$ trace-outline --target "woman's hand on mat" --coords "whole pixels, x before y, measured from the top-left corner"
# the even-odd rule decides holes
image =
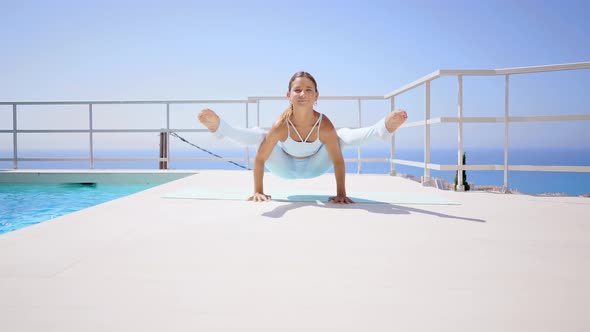
[[[263,193],[253,193],[255,194],[248,198],[248,201],[260,202],[269,201],[271,200],[271,196],[270,195],[266,195]]]
[[[329,201],[331,201],[334,203],[342,203],[346,204],[351,203],[355,203],[350,198],[345,195],[341,195],[337,196],[333,196],[329,197]]]

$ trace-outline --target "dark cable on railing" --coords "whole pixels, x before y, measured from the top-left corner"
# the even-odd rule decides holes
[[[171,135],[190,145],[199,149],[205,152],[218,158],[223,158],[223,157],[218,155],[203,148],[202,148],[199,146],[190,142],[176,133],[174,132],[170,132],[170,136]],[[238,164],[232,161],[226,161],[234,165],[244,169],[248,169],[245,166]]]

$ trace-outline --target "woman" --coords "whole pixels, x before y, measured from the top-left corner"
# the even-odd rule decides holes
[[[406,112],[402,110],[393,111],[373,126],[353,129],[343,128],[337,131],[330,120],[324,115],[315,111],[313,107],[319,97],[316,81],[311,74],[304,72],[296,72],[289,82],[287,95],[290,105],[267,133],[259,128],[244,129],[232,127],[221,119],[211,109],[203,109],[197,117],[217,138],[226,137],[240,144],[247,145],[259,145],[254,164],[254,194],[247,200],[258,202],[271,200],[271,196],[264,193],[263,178],[265,165],[272,173],[285,178],[309,178],[316,177],[326,172],[333,166],[336,180],[336,195],[328,199],[335,203],[355,203],[346,195],[345,182],[345,166],[342,149],[347,146],[357,146],[378,139],[387,139],[407,118]]]

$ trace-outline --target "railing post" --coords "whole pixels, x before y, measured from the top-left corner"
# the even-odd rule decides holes
[[[256,119],[256,123],[257,127],[260,127],[260,99],[257,99],[256,101],[257,107],[256,114],[257,118]]]
[[[166,131],[165,135],[166,149],[166,165],[165,169],[170,169],[171,165],[170,156],[170,139],[169,141],[170,133],[170,105],[168,102],[166,105]]]
[[[430,185],[430,169],[428,168],[430,161],[430,126],[429,122],[430,118],[430,81],[425,82],[425,117],[424,146],[424,173],[422,181],[422,185]]]
[[[89,143],[90,155],[89,168],[92,169],[94,168],[94,164],[93,143],[93,105],[89,103]]]
[[[508,147],[509,125],[509,75],[505,75],[505,122],[504,145],[504,182],[502,190],[504,193],[508,192]]]
[[[250,102],[246,101],[245,106],[246,106],[245,113],[245,128],[249,128],[249,124],[248,126],[249,120],[249,103]],[[246,169],[250,170],[250,161],[249,150],[249,146],[247,146],[245,147],[246,157]]]
[[[18,163],[17,142],[17,105],[13,103],[13,169],[17,169],[18,167]]]
[[[362,160],[361,162],[362,154],[362,150],[360,146],[357,149],[357,174],[361,174],[362,172]],[[362,126],[362,117],[361,113],[362,113],[361,99],[359,97],[358,102],[358,127],[361,128]]]
[[[159,162],[159,169],[161,170],[168,169],[168,142],[167,138],[168,138],[167,134],[168,134],[163,128],[159,136],[159,147],[160,145],[159,157],[160,161]],[[165,158],[164,162],[162,159],[164,159]]]
[[[458,75],[458,138],[457,166],[457,182],[456,191],[464,191],[465,189],[463,175],[463,121],[463,75]]]
[[[395,130],[391,138],[390,162],[390,173],[391,177],[396,175],[395,162],[394,164],[395,154],[395,135],[396,131]],[[394,97],[393,95],[390,99],[390,112],[393,112],[395,109],[395,102]]]

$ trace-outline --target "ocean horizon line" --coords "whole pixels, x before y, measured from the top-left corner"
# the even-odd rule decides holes
[[[560,193],[576,196],[590,194],[590,173],[580,172],[513,171],[508,171],[509,189],[529,194]],[[569,148],[510,148],[508,159],[510,165],[575,166],[590,166],[590,148],[567,147]],[[89,150],[63,149],[19,149],[19,158],[89,158],[84,161],[19,161],[18,169],[90,169]],[[170,169],[185,170],[213,169],[236,170],[245,168],[244,162],[238,161],[233,164],[226,161],[219,160],[207,153],[196,149],[171,149],[170,158],[194,157],[198,158],[209,157],[210,161],[186,161],[172,160],[169,165]],[[362,174],[390,174],[391,166],[386,160],[391,156],[388,146],[380,148],[363,148],[361,154],[362,158],[383,158],[383,162],[362,162]],[[467,158],[466,164],[504,164],[504,148],[482,148],[474,149],[464,148]],[[158,158],[159,149],[143,149],[95,149],[93,154],[94,158]],[[503,186],[504,171],[466,171],[467,181],[476,186]],[[94,160],[93,169],[159,169],[159,161],[98,161]],[[431,163],[453,165],[457,163],[457,150],[453,148],[437,148],[431,150],[430,159]],[[423,149],[402,148],[396,150],[395,158],[415,161],[421,163],[424,159]],[[228,158],[245,158],[245,148],[209,148],[213,153]],[[424,174],[424,168],[395,164],[396,173],[419,178]],[[439,178],[450,183],[454,182],[456,171],[442,171],[430,170],[431,177]],[[346,170],[349,174],[358,172],[358,162],[346,162]],[[351,148],[344,151],[345,158],[357,158],[357,149]],[[0,169],[13,169],[12,161],[0,161]],[[12,150],[0,150],[0,158],[12,158]],[[252,162],[256,149],[250,149],[250,161]]]

